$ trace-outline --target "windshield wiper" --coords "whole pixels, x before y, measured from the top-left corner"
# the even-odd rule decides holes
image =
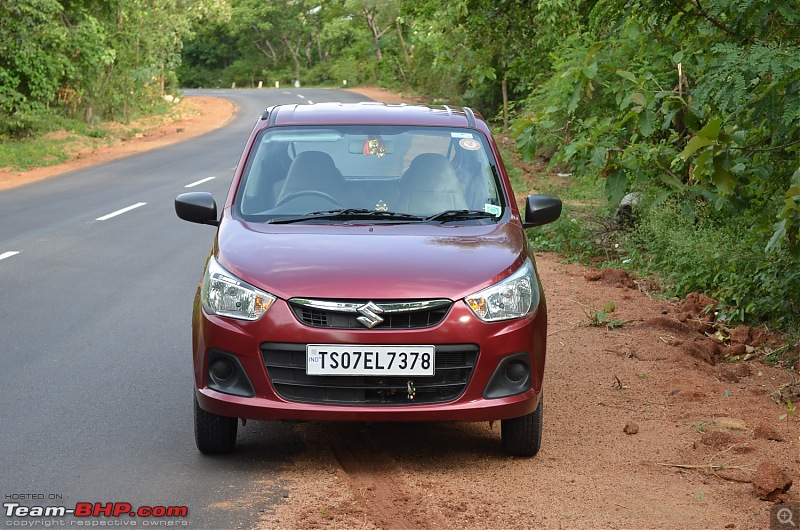
[[[444,222],[456,220],[464,220],[490,218],[497,218],[495,214],[479,210],[447,210],[424,218],[424,222],[435,221],[440,221]]]
[[[311,220],[349,220],[353,219],[362,220],[389,220],[412,221],[419,221],[425,218],[415,215],[403,213],[387,211],[380,211],[361,208],[346,208],[341,209],[318,211],[308,213],[301,216],[279,219],[273,219],[268,222],[271,224],[286,224]]]

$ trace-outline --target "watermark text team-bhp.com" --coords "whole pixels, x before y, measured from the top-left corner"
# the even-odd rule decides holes
[[[135,506],[128,502],[77,502],[68,506],[61,494],[40,494],[6,494],[2,507],[6,527],[33,528],[38,527],[42,528],[58,526],[162,526],[170,527],[188,526],[188,506],[141,505]]]

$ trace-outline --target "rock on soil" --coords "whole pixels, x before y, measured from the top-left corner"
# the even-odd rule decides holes
[[[735,418],[725,417],[719,417],[714,420],[714,424],[717,428],[725,430],[736,431],[744,431],[747,429],[746,424],[743,420]]]
[[[755,439],[762,439],[776,441],[780,442],[783,441],[783,437],[779,434],[775,428],[763,422],[760,422],[755,426],[753,435]]]
[[[752,375],[752,371],[749,364],[743,362],[741,363],[725,364],[719,369],[718,376],[720,380],[732,383],[738,383],[742,380]]]
[[[697,336],[694,340],[685,345],[685,352],[690,356],[703,361],[710,365],[714,366],[723,359],[723,351],[719,341],[710,337]]]
[[[716,448],[724,448],[733,444],[734,443],[734,437],[731,433],[722,431],[713,431],[704,433],[701,437],[701,443]]]
[[[628,422],[623,429],[624,434],[633,435],[638,434],[639,430],[639,425],[635,422]]]
[[[782,496],[789,490],[793,482],[783,470],[780,466],[768,460],[760,464],[753,479],[753,485],[756,496],[762,500],[773,501],[781,500]]]

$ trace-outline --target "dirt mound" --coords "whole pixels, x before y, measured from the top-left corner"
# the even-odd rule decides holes
[[[755,439],[760,439],[776,441],[780,442],[783,441],[783,438],[774,427],[764,422],[760,422],[755,426],[753,435]]]
[[[629,273],[622,270],[611,268],[607,268],[598,272],[596,271],[587,272],[584,276],[585,280],[593,282],[600,281],[606,284],[619,288],[637,289],[636,283]]]
[[[718,302],[710,297],[697,293],[690,293],[686,298],[673,305],[660,316],[647,318],[643,322],[644,327],[655,328],[668,333],[664,338],[665,342],[680,350],[683,354],[714,366],[724,361],[748,360],[756,356],[759,351],[775,347],[782,338],[764,328],[755,328],[740,324],[731,330],[725,321],[717,320],[718,312]],[[735,368],[722,368],[719,372],[719,377],[728,382],[737,382],[742,378],[750,375],[749,367],[737,367]]]
[[[731,433],[722,431],[712,431],[703,434],[700,441],[704,444],[718,449],[727,447],[735,443],[734,437]]]
[[[692,318],[707,318],[713,320],[715,311],[717,306],[717,301],[711,298],[701,294],[694,292],[687,295],[683,301],[677,306],[679,312],[685,313]]]
[[[753,328],[745,325],[740,325],[730,331],[730,342],[753,347],[759,347],[770,346],[781,340],[775,334],[766,329],[761,327],[757,328]]]
[[[690,356],[701,360],[713,366],[720,362],[725,356],[722,348],[717,340],[709,337],[698,337],[692,341],[684,345],[684,352]]]

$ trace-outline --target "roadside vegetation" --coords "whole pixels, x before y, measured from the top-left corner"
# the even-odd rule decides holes
[[[508,134],[520,162],[550,176],[536,181],[537,190],[556,192],[566,200],[565,214],[557,224],[531,233],[540,249],[558,251],[574,259],[598,261],[655,277],[667,295],[681,296],[696,290],[719,300],[720,317],[732,322],[762,323],[795,335],[800,327],[800,14],[794,0],[582,0],[449,0],[341,0],[324,2],[305,0],[117,0],[105,3],[59,0],[0,1],[0,165],[28,166],[2,157],[8,145],[64,128],[102,137],[104,120],[126,121],[166,108],[162,96],[177,93],[178,87],[254,87],[379,85],[430,100],[474,106]],[[34,152],[28,158],[45,160],[59,155]]]
[[[0,166],[21,170],[58,163],[80,152],[103,146],[117,139],[124,139],[139,133],[133,122],[153,116],[168,115],[175,110],[172,96],[178,93],[177,67],[180,62],[183,41],[191,35],[195,24],[225,16],[228,11],[225,2],[189,2],[130,0],[95,2],[88,0],[0,0]]]

